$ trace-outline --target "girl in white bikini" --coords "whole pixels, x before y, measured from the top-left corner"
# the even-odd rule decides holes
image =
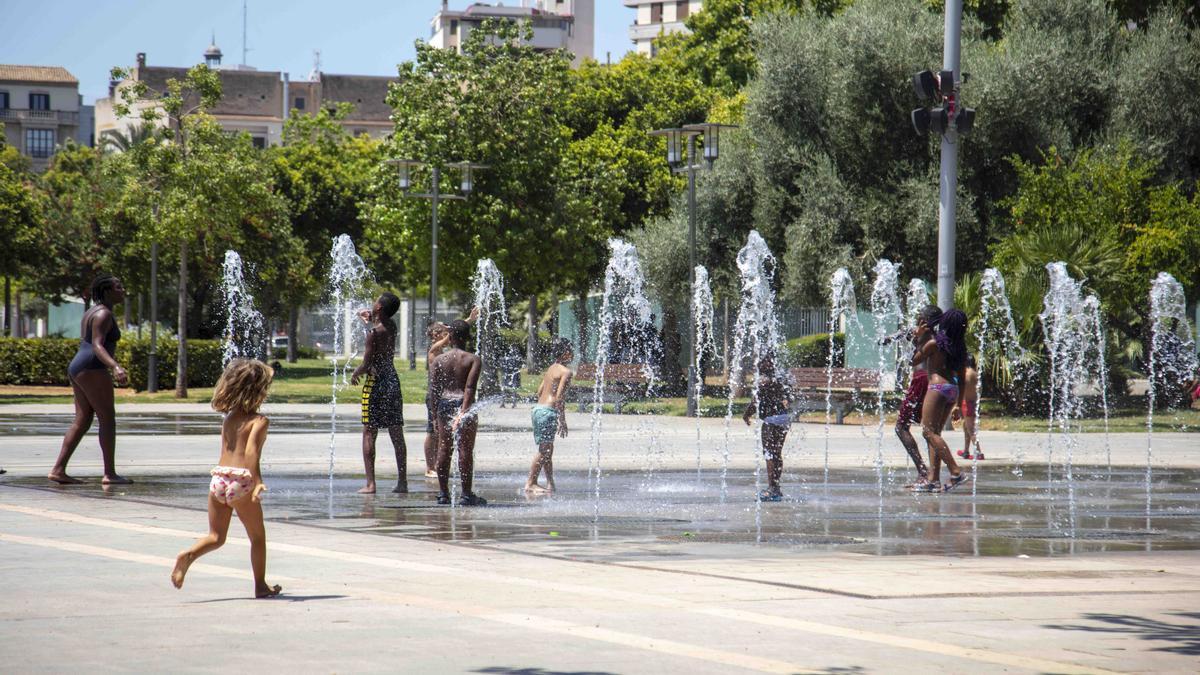
[[[193,546],[179,554],[170,579],[176,588],[181,588],[189,567],[198,557],[221,547],[225,541],[232,515],[235,511],[246,530],[251,546],[251,559],[256,598],[272,597],[280,594],[281,586],[269,586],[265,580],[266,550],[265,529],[260,497],[267,489],[262,480],[260,470],[261,452],[267,436],[269,419],[257,412],[266,397],[273,374],[271,368],[258,360],[234,359],[229,364],[217,383],[211,404],[214,409],[225,414],[221,432],[222,445],[219,464],[212,469],[208,501],[209,533],[197,540]]]

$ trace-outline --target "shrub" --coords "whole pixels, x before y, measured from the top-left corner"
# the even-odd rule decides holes
[[[70,386],[67,369],[78,348],[79,339],[63,338],[36,338],[30,339],[0,338],[0,384]],[[222,371],[222,346],[219,340],[189,340],[189,386],[207,387],[215,384]],[[131,386],[137,390],[146,390],[149,340],[123,339],[117,345],[116,360],[128,370]],[[174,387],[176,342],[170,339],[159,339],[159,388]]]
[[[319,349],[309,346],[297,346],[297,357],[301,359],[320,359],[324,356]],[[287,355],[287,348],[272,348],[272,358],[278,360],[286,359]]]
[[[21,338],[0,338],[0,384],[39,385],[69,385],[67,369],[78,348],[79,339],[57,338],[25,339]]]
[[[788,367],[824,367],[828,366],[830,340],[828,333],[821,333],[792,339],[787,341],[785,350]],[[837,346],[838,355],[833,367],[844,367],[845,338],[843,333],[835,333],[833,339]]]

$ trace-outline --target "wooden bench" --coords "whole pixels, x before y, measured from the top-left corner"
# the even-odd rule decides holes
[[[646,374],[648,366],[641,364],[605,364],[603,371],[605,385],[602,403],[614,405],[616,413],[621,413],[624,403],[628,400],[643,397],[650,381]],[[578,402],[578,410],[583,413],[594,400],[594,384],[599,371],[595,364],[584,363],[579,366],[574,377],[575,382],[568,393],[569,400]],[[591,382],[592,386],[578,386],[578,382]]]
[[[792,401],[792,411],[811,410],[826,410],[825,398],[827,389],[831,390],[829,403],[830,409],[836,416],[836,424],[843,424],[845,416],[855,401],[860,400],[863,390],[878,391],[880,380],[879,372],[875,370],[856,368],[835,368],[829,371],[823,368],[789,368],[792,388],[794,393],[804,392],[812,395]]]

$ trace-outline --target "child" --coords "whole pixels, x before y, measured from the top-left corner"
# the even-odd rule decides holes
[[[251,546],[251,561],[255,584],[255,598],[275,597],[281,593],[280,585],[269,586],[265,580],[266,550],[265,530],[260,502],[262,493],[267,490],[261,479],[260,456],[268,431],[269,419],[256,412],[265,399],[272,379],[272,370],[259,360],[233,359],[217,382],[211,406],[225,415],[221,431],[221,452],[218,466],[212,468],[208,504],[210,531],[187,550],[179,554],[170,580],[177,589],[182,587],[188,568],[199,557],[222,546],[225,541],[232,515],[235,511],[246,530]]]
[[[743,420],[747,425],[751,425],[751,417],[757,412],[763,423],[761,434],[763,453],[766,459],[768,482],[768,488],[757,497],[762,501],[778,502],[782,500],[780,481],[782,470],[782,451],[791,421],[789,409],[789,393],[787,385],[775,377],[775,367],[772,355],[766,355],[759,362],[759,379],[756,396],[753,395],[743,414]]]
[[[473,409],[482,363],[479,357],[466,349],[471,330],[468,322],[459,319],[449,325],[449,349],[436,358],[431,369],[430,396],[434,410],[438,445],[437,470],[440,492],[437,498],[437,504],[450,505],[449,485],[450,467],[453,452],[457,448],[462,489],[460,504],[464,506],[486,506],[486,500],[472,493],[473,471],[473,454],[478,422],[478,415]]]
[[[927,342],[913,357],[912,366],[924,365],[929,379],[928,390],[924,399],[921,417],[923,434],[928,446],[930,458],[930,471],[928,479],[916,485],[917,490],[929,492],[947,491],[966,481],[969,475],[961,471],[941,433],[952,410],[962,403],[960,387],[966,356],[965,334],[967,319],[959,309],[945,311],[937,323],[934,340]],[[940,466],[943,461],[951,471],[951,479],[943,488],[939,478]]]
[[[923,460],[917,442],[909,430],[912,423],[921,423],[921,411],[928,386],[928,378],[923,364],[913,366],[910,384],[900,408],[895,429],[897,435],[913,462],[918,473],[918,481],[913,485],[920,485],[927,481],[928,470]],[[913,331],[911,338],[915,351],[919,353],[926,344],[933,341],[933,327],[941,317],[942,311],[935,305],[927,305],[918,314],[916,327]]]
[[[435,416],[432,400],[429,393],[430,389],[429,382],[432,365],[436,358],[446,350],[449,344],[449,334],[447,325],[438,321],[431,320],[426,332],[430,344],[427,354],[426,366],[427,372],[427,394],[425,400],[427,415],[426,435],[424,441],[424,452],[426,463],[426,471],[424,475],[425,479],[437,479],[436,471],[438,446],[435,424]],[[479,307],[473,307],[466,321],[467,325],[474,325],[479,317]]]
[[[538,451],[533,461],[530,473],[524,488],[525,493],[543,494],[555,491],[552,462],[555,434],[565,438],[568,433],[565,414],[565,399],[573,374],[568,365],[573,360],[573,349],[570,341],[564,338],[558,338],[550,345],[555,362],[546,371],[537,394],[538,400],[531,413],[534,439],[538,444]],[[543,467],[546,475],[547,486],[543,488],[537,484],[537,479]]]
[[[397,327],[392,318],[400,307],[400,298],[389,292],[384,292],[364,319],[371,325],[366,337],[363,359],[350,378],[351,385],[357,385],[361,377],[366,376],[362,397],[362,420],[363,428],[362,445],[366,478],[366,486],[358,491],[362,494],[374,494],[376,490],[375,471],[376,441],[379,428],[386,428],[392,442],[398,469],[398,479],[392,493],[407,493],[407,452],[403,429],[403,402],[399,380],[394,365],[394,355]]]
[[[968,353],[964,369],[962,385],[962,403],[961,408],[956,408],[953,416],[955,420],[961,419],[963,423],[964,441],[964,449],[958,452],[958,456],[967,459],[983,460],[985,457],[978,445],[976,431],[977,406],[978,402],[978,373],[974,356]],[[973,446],[976,450],[975,454],[970,453]]]

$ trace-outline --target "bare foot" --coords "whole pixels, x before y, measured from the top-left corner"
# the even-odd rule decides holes
[[[436,470],[427,470],[424,474],[425,479],[431,479],[436,480],[438,476]]]
[[[376,487],[374,483],[369,483],[363,488],[358,491],[359,494],[376,494]]]
[[[550,491],[537,484],[527,484],[524,488],[524,492],[531,494],[546,494]]]
[[[553,482],[547,484],[546,489],[546,493],[551,493],[555,492],[556,488]]]
[[[269,598],[277,596],[281,594],[282,590],[281,586],[277,585],[268,587],[264,585],[264,586],[255,588],[255,598],[260,599]]]
[[[80,484],[84,481],[69,476],[64,472],[52,472],[47,475],[48,479],[59,484]]]
[[[171,581],[176,589],[182,588],[185,576],[190,565],[195,560],[195,556],[189,551],[184,551],[177,556],[175,567],[171,575]]]
[[[407,481],[398,481],[396,485],[391,492],[398,494],[407,494],[409,491],[407,484]]]
[[[102,485],[122,485],[131,484],[135,481],[115,474],[112,475],[106,475],[102,480]]]

